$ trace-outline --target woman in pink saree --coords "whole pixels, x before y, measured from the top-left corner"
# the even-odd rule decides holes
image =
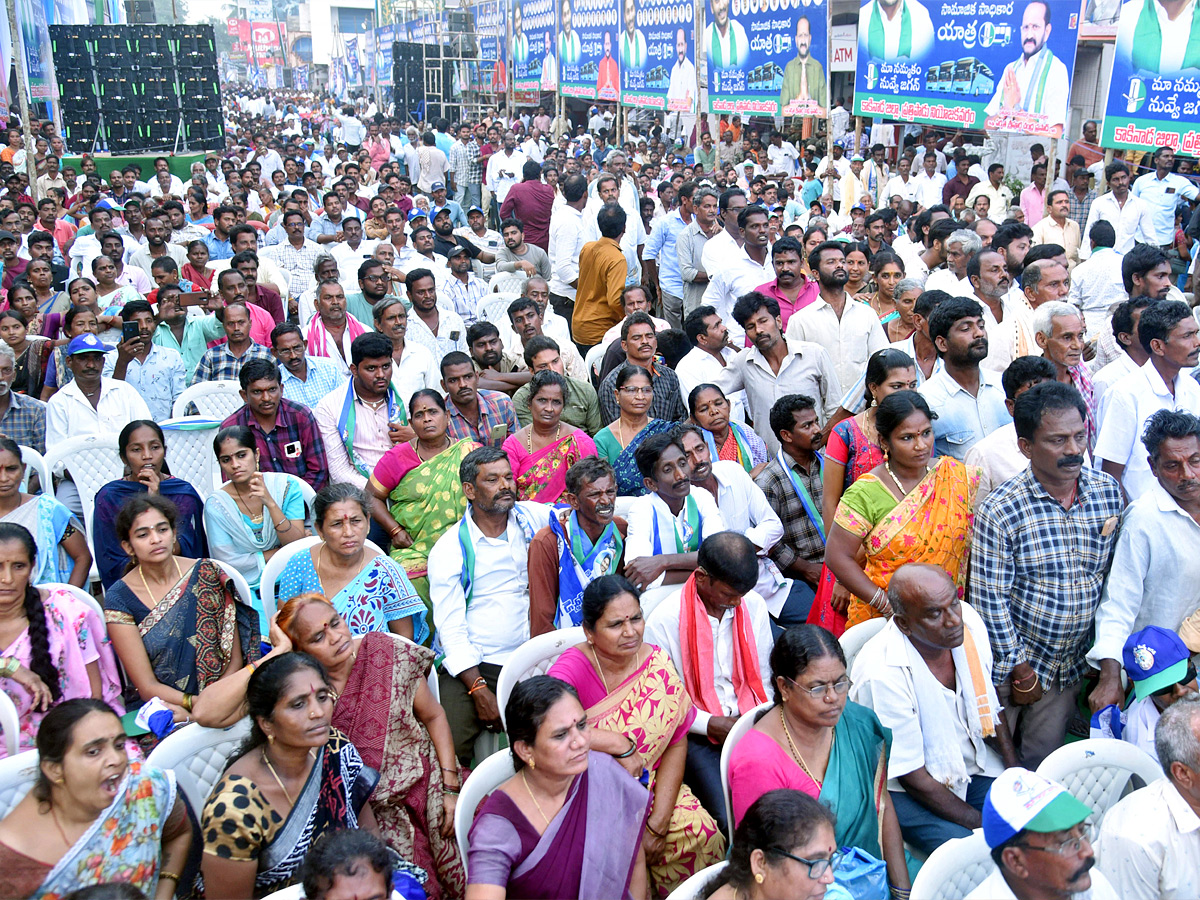
[[[532,423],[505,440],[502,447],[509,457],[516,480],[519,499],[552,504],[557,502],[566,490],[565,477],[567,470],[576,462],[585,457],[598,455],[595,444],[585,432],[561,421],[567,386],[563,375],[547,370],[536,373],[530,383],[529,406]]]

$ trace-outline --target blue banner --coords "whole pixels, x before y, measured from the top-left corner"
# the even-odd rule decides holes
[[[378,84],[382,87],[391,86],[393,78],[393,45],[395,41],[395,30],[391,25],[375,29],[375,68],[378,80]]]
[[[293,85],[296,90],[305,91],[309,90],[309,73],[307,64],[302,64],[293,67]]]
[[[564,96],[588,100],[596,99],[615,103],[619,100],[621,83],[618,59],[618,33],[619,25],[618,0],[561,0],[561,31],[558,37],[558,48],[560,67],[559,92]]]
[[[828,7],[825,0],[709,0],[708,16],[701,46],[708,60],[710,113],[745,113],[755,115],[824,116],[827,108],[827,87]]]
[[[674,3],[669,0],[623,0],[622,18],[618,52],[622,84],[621,105],[687,113],[695,113],[698,87],[695,60],[693,3]]]
[[[558,72],[557,59],[554,52],[554,42],[557,25],[556,0],[512,0],[512,39],[510,56],[515,89],[519,91],[556,90]]]
[[[1050,137],[1060,136],[1066,123],[1079,26],[1079,0],[1027,0],[995,3],[982,0],[952,0],[926,4],[916,0],[869,0],[860,7],[858,27],[857,82],[854,113],[899,121],[1019,133]]]
[[[357,36],[353,37],[347,37],[344,42],[346,54],[346,84],[351,87],[360,85],[360,72],[357,48]]]
[[[1163,145],[1193,155],[1200,152],[1200,19],[1195,16],[1196,4],[1187,4],[1177,13],[1169,13],[1161,0],[1129,0],[1120,7],[1114,59],[1101,138],[1103,146],[1146,151]]]

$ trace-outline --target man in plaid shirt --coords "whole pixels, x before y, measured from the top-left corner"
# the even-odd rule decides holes
[[[252,359],[273,360],[269,349],[253,342],[250,336],[250,315],[245,303],[238,301],[216,311],[216,318],[223,324],[227,341],[205,350],[188,386],[204,381],[238,380],[243,364]]]
[[[447,393],[448,431],[454,440],[469,438],[481,444],[499,448],[507,437],[519,429],[513,402],[506,394],[478,387],[478,371],[472,358],[459,350],[445,355],[441,362],[442,388]]]
[[[302,405],[282,398],[279,367],[272,361],[252,358],[242,367],[239,380],[245,405],[222,422],[222,428],[235,425],[249,428],[255,437],[259,456],[259,465],[262,470],[294,475],[307,483],[316,491],[321,490],[329,481],[329,468],[322,438],[312,412]]]
[[[1052,751],[1062,745],[1075,710],[1104,579],[1112,560],[1123,503],[1120,488],[1111,475],[1083,466],[1087,447],[1086,405],[1074,387],[1055,381],[1037,385],[1015,398],[1014,420],[1020,451],[1030,459],[1030,467],[1002,484],[985,499],[976,515],[971,564],[971,600],[987,627],[994,656],[993,679],[1022,765],[1033,770]]]
[[[448,160],[448,173],[453,173],[452,186],[456,197],[463,208],[468,209],[472,206],[480,206],[482,201],[483,166],[480,149],[472,136],[470,126],[461,125],[458,132],[458,139],[451,147]]]

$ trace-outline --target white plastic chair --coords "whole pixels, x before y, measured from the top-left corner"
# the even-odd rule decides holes
[[[12,757],[16,755],[19,747],[20,727],[19,713],[12,699],[4,692],[0,690],[0,730],[2,730],[7,756]]]
[[[498,678],[496,696],[502,723],[506,726],[505,707],[516,684],[534,676],[544,674],[559,656],[569,648],[586,640],[583,627],[578,626],[554,631],[531,638],[513,652],[501,670]]]
[[[262,610],[255,604],[252,591],[246,578],[230,564],[214,558],[213,560],[231,580],[242,602],[258,612],[260,617],[260,636],[264,641],[267,637],[268,620],[262,617]]]
[[[497,273],[488,283],[488,293],[516,293],[520,295],[527,279],[523,274],[512,272]]]
[[[65,583],[44,582],[39,587],[50,589],[56,589],[65,591],[69,593],[80,602],[90,607],[99,617],[102,623],[104,619],[104,612],[101,603],[91,594],[82,588]]]
[[[588,350],[584,360],[586,370],[593,381],[597,381],[604,354],[607,349],[607,345],[602,344],[598,344]]]
[[[198,416],[185,416],[181,418],[172,418],[160,423],[165,435],[167,465],[173,475],[190,483],[196,490],[202,500],[206,500],[221,485],[221,472],[212,448],[212,441],[221,424],[221,419],[214,418],[208,419]]]
[[[722,861],[705,868],[692,875],[667,896],[667,900],[699,900],[702,894],[702,890],[728,866],[728,861]]]
[[[483,760],[472,772],[463,783],[455,811],[454,822],[456,838],[465,869],[467,869],[469,848],[468,835],[477,810],[482,801],[500,785],[515,774],[511,753],[496,753]]]
[[[64,467],[69,469],[77,489],[82,507],[86,539],[93,558],[93,563],[90,575],[91,581],[99,581],[99,575],[95,562],[92,521],[95,497],[100,488],[107,483],[122,478],[125,468],[117,449],[118,435],[114,433],[100,433],[70,438],[49,449],[45,457],[45,464],[51,472],[61,472]]]
[[[883,617],[876,617],[861,623],[846,630],[839,640],[846,659],[846,666],[847,672],[851,671],[855,659],[862,648],[868,641],[882,630],[889,620]]]
[[[174,402],[172,409],[172,418],[186,418],[188,405],[194,403],[200,416],[217,419],[222,421],[242,406],[244,402],[240,395],[240,383],[232,380],[202,381],[185,389]]]
[[[34,449],[23,445],[20,447],[22,461],[26,467],[26,472],[20,488],[22,492],[28,492],[30,474],[37,473],[42,494],[53,496],[53,485],[50,473],[50,469],[46,464],[44,457]]]
[[[739,717],[730,730],[723,745],[720,758],[720,776],[726,812],[729,845],[732,845],[733,835],[735,824],[729,780],[729,769],[733,751],[738,742],[754,727],[760,713],[770,710],[774,705],[774,700],[768,700],[747,713]]]
[[[264,900],[305,900],[305,897],[302,884],[295,884],[275,892],[265,897]]]
[[[231,756],[250,733],[251,725],[248,717],[224,729],[207,728],[195,723],[187,725],[166,737],[150,754],[148,762],[161,768],[174,771],[180,789],[198,819],[214,786],[224,772]]]
[[[1094,838],[1107,811],[1127,793],[1164,777],[1160,763],[1138,747],[1125,741],[1112,739],[1089,739],[1066,744],[1046,757],[1036,771],[1039,775],[1062,784],[1077,799],[1094,811],[1089,835]]]
[[[37,779],[39,768],[39,756],[37,750],[29,750],[19,754],[11,755],[0,761],[0,818],[6,817],[12,810],[30,791]]]
[[[912,885],[911,894],[912,900],[960,900],[989,876],[995,866],[981,828],[976,830],[970,835],[963,838],[952,839],[939,847],[926,859]]]
[[[484,299],[480,301],[477,311],[477,318],[495,324],[508,323],[507,309],[510,303],[519,297],[520,293],[510,292],[491,293]]]
[[[262,605],[262,610],[268,622],[277,609],[276,585],[279,577],[289,560],[302,550],[307,551],[321,540],[320,536],[314,535],[293,542],[280,548],[264,567],[260,580],[259,594]],[[367,548],[383,553],[382,549],[369,540],[364,543]]]

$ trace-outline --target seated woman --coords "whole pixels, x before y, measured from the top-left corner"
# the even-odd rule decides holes
[[[209,291],[213,280],[217,273],[209,264],[209,253],[207,245],[202,240],[193,240],[187,244],[187,262],[180,268],[180,278],[192,282],[194,291]]]
[[[768,454],[766,444],[751,427],[731,421],[731,404],[721,388],[712,384],[700,384],[689,393],[688,401],[691,418],[702,430],[712,458],[737,462],[752,476],[757,474],[767,462]]]
[[[508,734],[516,775],[500,785],[480,806],[469,834],[467,900],[504,900],[507,896],[524,900],[557,900],[570,897],[585,900],[641,900],[647,893],[643,829],[649,800],[646,789],[607,754],[590,750],[591,728],[573,687],[550,676],[536,676],[516,684],[506,707]]]
[[[203,189],[188,188],[186,199],[187,212],[185,216],[185,222],[192,225],[213,226],[214,222],[213,217],[209,211],[207,198]]]
[[[613,755],[634,779],[649,769],[649,787],[654,798],[642,841],[654,895],[667,895],[695,872],[722,859],[726,843],[713,818],[701,805],[689,787],[682,783],[686,757],[688,729],[695,716],[694,707],[666,652],[643,642],[644,623],[637,589],[621,576],[607,575],[590,582],[583,594],[582,623],[587,640],[563,653],[547,673],[573,686],[585,708],[592,729],[592,749]]]
[[[230,565],[245,577],[253,594],[252,602],[258,612],[260,634],[267,633],[268,625],[259,595],[259,585],[263,569],[272,556],[282,547],[304,537],[305,505],[300,479],[292,474],[260,471],[256,440],[249,428],[244,426],[230,426],[221,429],[214,438],[213,448],[226,481],[220,489],[209,496],[204,504],[204,523],[212,557]]]
[[[890,885],[906,890],[910,887],[901,831],[885,787],[890,735],[870,709],[846,700],[850,684],[841,647],[828,631],[813,625],[799,625],[782,633],[771,652],[771,673],[776,705],[764,714],[736,746],[731,755],[728,777],[735,823],[740,823],[750,806],[767,792],[787,787],[817,798],[832,810],[837,819],[836,846],[858,848],[886,862]]]
[[[132,689],[126,697],[131,707],[156,696],[175,712],[177,722],[190,716],[193,698],[209,685],[259,658],[258,614],[238,596],[229,578],[213,560],[185,558],[175,555],[177,511],[171,501],[157,494],[130,498],[117,514],[116,533],[134,566],[105,592],[104,607],[109,633]]]
[[[835,839],[835,818],[828,808],[810,796],[799,791],[780,789],[767,792],[750,806],[735,831],[728,865],[698,895],[709,900],[773,900],[778,897],[793,900],[850,900],[850,893],[834,882],[834,874],[843,856]]]
[[[379,833],[368,802],[378,779],[378,773],[364,764],[353,744],[331,726],[335,693],[318,661],[304,653],[289,653],[265,662],[248,677],[245,707],[251,721],[251,733],[211,793],[201,816],[200,831],[204,846],[201,867],[204,895],[211,898],[261,898],[298,880],[298,870],[313,842],[329,831],[340,828],[359,828]]]
[[[449,420],[445,400],[440,392],[422,388],[409,399],[409,422],[416,435],[412,440],[392,446],[375,466],[367,485],[373,509],[373,518],[390,536],[392,545],[391,556],[405,571],[414,588],[425,603],[429,604],[428,554],[439,537],[462,518],[467,506],[458,472],[462,458],[481,445],[469,439],[454,440],[447,434]]]
[[[627,365],[620,370],[615,381],[615,394],[620,412],[618,418],[596,434],[594,441],[598,455],[608,460],[613,466],[617,476],[618,496],[640,496],[646,493],[643,478],[636,464],[635,457],[637,449],[645,439],[653,435],[670,431],[675,426],[674,422],[650,418],[648,411],[653,401],[653,387],[649,372],[644,367]]]
[[[426,607],[402,569],[386,555],[365,546],[371,516],[369,503],[363,491],[348,483],[333,483],[321,489],[314,502],[314,527],[321,541],[306,551],[298,552],[288,560],[276,583],[276,602],[281,604],[302,593],[320,593],[329,598],[335,608],[346,620],[353,634],[387,630],[419,643],[427,641]]]
[[[25,276],[31,292],[9,290],[8,306],[20,312],[26,317],[30,336],[39,335],[52,340],[60,337],[63,313],[69,308],[70,303],[67,292],[56,290],[53,285],[53,271],[50,261],[45,259],[34,259],[29,262]]]
[[[529,404],[531,423],[506,439],[501,447],[509,457],[516,480],[518,499],[555,504],[566,490],[565,479],[566,471],[576,462],[585,457],[598,455],[596,445],[584,431],[561,422],[567,386],[565,377],[548,369],[535,374],[530,382]]]
[[[73,306],[63,315],[63,339],[50,352],[40,400],[46,401],[59,389],[71,381],[75,377],[67,364],[66,349],[71,339],[85,333],[97,334],[99,330],[99,318],[92,308],[85,306]],[[92,285],[85,279],[76,279],[76,282]]]
[[[924,562],[942,567],[958,584],[960,598],[964,596],[973,526],[975,497],[980,471],[946,455],[933,464],[933,415],[923,395],[907,389],[890,394],[876,407],[875,426],[884,461],[846,488],[838,504],[828,534],[825,563],[839,583],[851,593],[846,628],[871,618],[891,614],[885,591],[895,570],[908,562]],[[865,553],[865,565],[858,563],[859,551]]]
[[[176,894],[193,839],[184,800],[177,793],[174,774],[143,762],[128,760],[125,733],[120,718],[101,700],[80,698],[66,701],[46,714],[37,736],[39,771],[33,788],[0,823],[0,896],[7,898],[59,898],[86,886],[124,882],[157,900],[170,900]]]
[[[20,721],[19,750],[32,749],[40,724],[50,707],[65,700],[90,697],[104,701],[123,712],[120,683],[116,660],[102,621],[94,609],[62,588],[37,588],[32,577],[36,570],[37,548],[30,532],[19,524],[0,522],[0,568],[10,573],[10,580],[0,587],[0,687],[16,705]],[[0,746],[0,758],[7,752]]]
[[[187,558],[203,558],[208,552],[203,517],[204,504],[196,490],[189,482],[171,475],[166,466],[166,444],[162,428],[152,420],[136,420],[123,427],[118,436],[118,453],[125,466],[125,474],[121,479],[107,483],[96,493],[92,526],[92,540],[101,581],[106,590],[124,574],[130,559],[115,529],[118,514],[127,501],[136,496],[160,496],[169,499],[177,511],[177,553]]]
[[[14,307],[0,312],[0,338],[11,348],[15,358],[14,372],[15,376],[11,386],[12,392],[36,398],[41,396],[49,354],[53,344],[48,340],[40,337],[31,336],[25,316]],[[28,293],[32,296],[31,289],[24,285],[17,285],[9,292]]]
[[[34,536],[38,551],[33,567],[27,576],[33,585],[49,582],[67,583],[80,587],[86,586],[92,561],[81,524],[66,507],[47,494],[32,495],[20,492],[26,470],[19,445],[6,437],[0,437],[0,523],[9,523],[20,526]]]

